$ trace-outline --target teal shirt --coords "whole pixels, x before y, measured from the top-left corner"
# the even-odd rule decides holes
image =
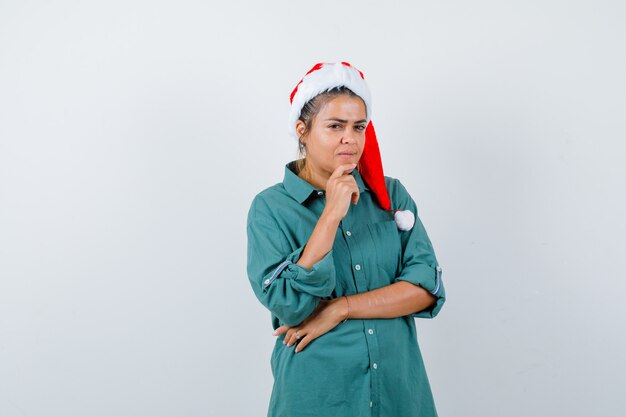
[[[414,318],[434,318],[445,303],[445,292],[441,279],[441,272],[430,241],[417,213],[416,204],[399,180],[385,176],[386,186],[394,209],[411,210],[416,216],[415,226],[410,231],[399,231],[391,213],[382,209],[356,169],[352,172],[360,191],[359,203],[350,206],[337,231],[332,250],[308,270],[296,264],[325,206],[325,194],[296,175],[293,161],[285,166],[284,181],[262,191],[253,199],[248,215],[248,277],[257,298],[271,313],[273,329],[283,324],[292,326],[300,323],[312,313],[321,299],[329,299],[369,291],[403,280],[420,286],[437,296],[437,302],[432,308],[401,317],[389,319],[350,319],[313,341],[302,352],[294,353],[295,345],[288,347],[282,343],[284,335],[278,336],[270,360],[274,383],[267,417],[427,417],[438,416],[418,344]]]

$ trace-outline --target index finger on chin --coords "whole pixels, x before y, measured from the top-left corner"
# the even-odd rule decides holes
[[[350,164],[344,164],[337,167],[331,175],[330,178],[337,178],[342,176],[348,172],[350,172],[355,168],[357,164],[352,163]]]

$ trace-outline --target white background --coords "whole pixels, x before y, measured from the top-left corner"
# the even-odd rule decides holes
[[[246,212],[255,193],[281,180],[285,163],[296,158],[296,142],[287,135],[288,94],[314,62],[346,60],[363,71],[373,93],[373,112],[386,174],[400,179],[414,197],[443,269],[448,301],[435,320],[418,320],[419,340],[441,417],[626,416],[625,248],[626,176],[626,7],[621,1],[426,1],[381,3],[372,1],[261,2],[159,1],[0,1],[0,6],[0,417],[136,417],[265,416],[272,383],[269,362],[273,339],[269,312],[255,299],[246,276]]]

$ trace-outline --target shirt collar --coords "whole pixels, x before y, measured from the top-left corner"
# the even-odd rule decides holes
[[[285,165],[285,173],[283,181],[283,184],[287,192],[297,201],[301,204],[314,192],[323,191],[317,189],[301,178],[295,173],[295,161],[291,161]],[[369,191],[369,187],[364,182],[358,170],[354,169],[351,173],[354,177],[360,192]]]

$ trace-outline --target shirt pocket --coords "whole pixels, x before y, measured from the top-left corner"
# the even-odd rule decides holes
[[[388,285],[393,282],[398,274],[399,268],[401,261],[401,241],[395,220],[389,220],[368,224],[368,227],[373,244],[372,246],[375,253],[372,259],[376,264],[375,270],[376,274],[373,278],[373,283],[376,287],[381,286]]]

